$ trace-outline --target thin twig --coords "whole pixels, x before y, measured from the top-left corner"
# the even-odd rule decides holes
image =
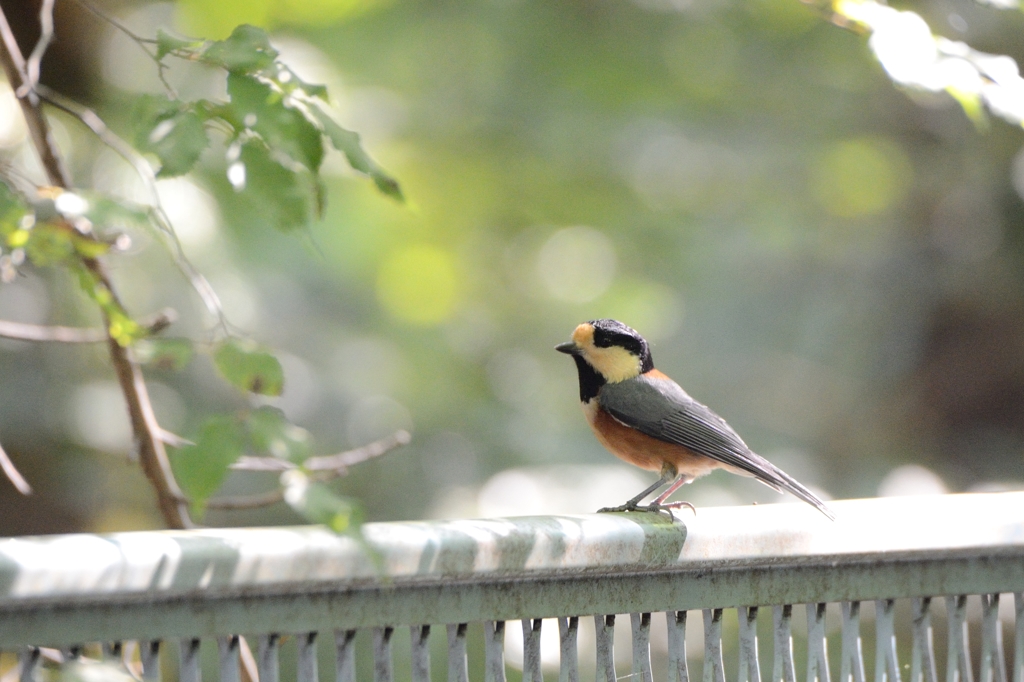
[[[336,471],[343,472],[349,467],[381,455],[399,446],[407,444],[411,437],[407,431],[400,430],[384,438],[361,447],[333,455],[313,457],[306,459],[300,466],[308,471]],[[300,467],[297,463],[275,457],[263,457],[243,456],[230,466],[233,470],[256,471],[284,471]]]
[[[18,491],[23,495],[28,495],[32,494],[32,489],[25,479],[18,471],[4,450],[0,445],[0,467],[6,476]]]
[[[22,341],[41,342],[78,343],[94,343],[106,341],[107,337],[107,330],[100,328],[83,328],[60,326],[48,326],[0,320],[0,337]]]
[[[54,29],[53,12],[55,0],[42,0],[39,16],[41,30],[39,38],[26,64],[26,79],[18,89],[16,93],[19,98],[24,97],[31,91],[35,89],[39,82],[41,69],[41,62],[54,36]]]
[[[227,323],[219,297],[204,276],[198,272],[185,255],[183,248],[170,220],[163,208],[156,185],[156,177],[148,161],[131,146],[107,127],[105,123],[95,112],[68,99],[41,84],[37,89],[44,101],[76,118],[92,131],[98,138],[131,165],[146,187],[150,195],[150,215],[172,254],[175,263],[197,292],[210,313],[217,318],[219,326],[226,332]]]
[[[84,0],[74,0],[78,4],[125,35],[137,45],[155,64],[157,68],[157,74],[159,79],[172,99],[178,99],[177,92],[164,77],[167,66],[148,49],[147,45],[153,45],[157,43],[156,39],[145,38],[133,32],[126,26]]]
[[[310,458],[300,466],[314,474],[310,478],[320,483],[345,475],[348,467],[381,455],[399,446],[407,444],[411,437],[407,431],[401,430],[382,439],[361,447],[334,455]],[[268,492],[250,495],[230,496],[221,497],[209,500],[206,505],[208,509],[233,510],[250,509],[269,506],[284,501],[284,488],[279,488]],[[231,469],[249,471],[284,471],[299,468],[294,462],[272,457],[258,457],[244,456],[231,465]]]
[[[194,526],[188,512],[188,503],[172,473],[164,444],[160,436],[162,431],[155,416],[141,369],[132,357],[129,350],[110,337],[107,343],[111,361],[127,404],[131,424],[142,469],[156,492],[159,507],[167,525],[172,528],[185,528]],[[70,187],[70,182],[40,106],[40,102],[33,90],[19,99],[34,145],[51,184],[66,189]],[[0,50],[0,61],[12,87],[17,93],[26,81],[23,57],[0,6],[0,36],[3,46]],[[115,291],[101,260],[82,257],[81,264],[108,289],[116,305],[121,306]],[[109,320],[104,312],[104,325],[109,327]]]
[[[400,430],[384,438],[361,447],[334,455],[314,457],[307,459],[302,466],[311,471],[338,471],[343,472],[348,467],[379,456],[395,448],[410,443],[411,435],[406,430]]]
[[[82,328],[62,326],[49,326],[0,320],[0,337],[17,340],[36,342],[83,343],[94,343],[107,341],[107,330],[102,328]],[[140,321],[141,326],[147,329],[147,333],[151,335],[162,330],[172,323],[177,314],[172,310],[168,309],[159,313],[151,319]]]
[[[284,500],[284,489],[276,489],[266,493],[249,495],[229,496],[208,500],[206,504],[208,509],[229,510],[239,510],[259,508],[274,505]]]
[[[86,9],[100,19],[108,23],[123,33],[136,43],[143,44],[155,44],[156,40],[143,37],[133,32],[126,26],[97,8],[91,3],[84,0],[75,0],[76,3]]]

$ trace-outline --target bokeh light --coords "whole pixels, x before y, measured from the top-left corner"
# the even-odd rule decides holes
[[[812,172],[812,183],[817,197],[824,208],[834,215],[845,218],[881,213],[900,201],[912,180],[912,168],[905,154],[890,141],[873,138],[858,138],[839,142],[824,150]]]
[[[377,280],[377,291],[378,299],[387,311],[400,320],[419,325],[435,325],[450,319],[455,312],[460,286],[459,275],[454,255],[442,248],[426,245],[414,245],[397,250],[386,257],[380,268]]]
[[[604,234],[590,227],[578,226],[561,229],[553,233],[542,246],[537,258],[537,272],[550,295],[558,300],[574,303],[586,303],[592,301],[608,290],[616,275],[617,259],[614,245]]]

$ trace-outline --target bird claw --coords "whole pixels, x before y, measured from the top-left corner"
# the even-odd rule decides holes
[[[615,507],[608,507],[599,509],[597,513],[644,512],[655,513],[659,513],[663,511],[670,511],[675,509],[688,508],[696,515],[696,509],[693,504],[683,501],[662,504],[654,503],[648,505],[626,504]]]

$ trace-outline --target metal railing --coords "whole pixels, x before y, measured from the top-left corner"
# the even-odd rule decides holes
[[[198,682],[211,657],[222,682],[239,681],[243,634],[254,644],[260,681],[274,682],[281,677],[282,638],[288,637],[287,679],[352,681],[358,678],[430,680],[432,663],[445,653],[431,633],[446,633],[447,680],[465,682],[472,674],[489,682],[518,676],[538,682],[550,664],[564,682],[594,675],[599,682],[613,682],[626,672],[616,667],[616,650],[635,681],[688,682],[701,652],[703,682],[760,682],[763,676],[757,626],[770,638],[771,680],[796,682],[798,659],[806,663],[807,682],[865,681],[865,653],[873,653],[876,682],[936,682],[944,645],[946,681],[999,682],[1024,682],[1024,492],[834,502],[835,523],[802,504],[700,509],[696,515],[618,514],[375,524],[366,524],[362,541],[314,527],[176,531],[0,539],[0,653],[0,672],[6,679],[37,680],[41,658],[68,661],[104,658],[127,661],[131,649],[145,679],[159,678],[161,649],[181,681]],[[616,635],[616,614],[629,614],[630,646],[625,651]],[[407,627],[410,637],[397,667],[392,634]],[[931,611],[944,612],[945,638],[933,643]],[[542,619],[557,619],[558,638],[542,637]],[[519,621],[524,635],[514,642],[504,623]],[[862,637],[862,617],[874,620],[874,638]],[[1012,633],[1011,653],[1003,650],[1003,629]],[[327,646],[333,648],[333,670],[321,658]],[[694,630],[703,630],[703,646],[691,646]]]

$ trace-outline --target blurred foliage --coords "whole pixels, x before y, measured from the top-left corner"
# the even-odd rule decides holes
[[[875,494],[888,471],[911,462],[930,468],[952,491],[1024,482],[1024,240],[1022,133],[977,92],[977,110],[997,114],[984,129],[964,113],[962,93],[944,81],[927,90],[894,76],[877,40],[829,24],[832,10],[789,0],[641,0],[443,4],[280,0],[134,4],[109,1],[101,5],[140,35],[157,36],[164,77],[187,105],[173,104],[139,46],[87,15],[63,39],[95,42],[90,105],[161,164],[161,199],[188,256],[221,294],[232,328],[273,348],[283,373],[282,395],[245,396],[212,379],[211,360],[235,385],[272,387],[259,368],[226,371],[217,354],[200,353],[180,371],[174,350],[156,351],[148,372],[160,421],[205,448],[215,437],[252,448],[269,405],[314,437],[320,454],[361,445],[398,428],[415,427],[409,448],[359,466],[338,483],[320,484],[336,501],[309,507],[338,527],[348,523],[347,499],[360,498],[372,520],[489,512],[479,488],[496,472],[515,466],[611,463],[580,416],[573,365],[551,350],[582,320],[612,315],[651,339],[656,365],[730,421],[752,447],[804,482],[841,497]],[[6,449],[43,497],[25,502],[0,494],[1,532],[159,526],[138,474],[109,453],[127,450],[122,406],[104,389],[109,371],[94,351],[1,342],[0,434]],[[116,265],[127,308],[138,315],[170,304],[181,314],[170,335],[203,340],[214,323],[143,228],[124,223],[136,247]],[[964,2],[908,3],[930,29],[993,55],[1024,56],[1024,16]],[[28,268],[0,290],[0,318],[70,324],[95,323],[58,275]],[[68,119],[57,115],[58,129],[78,184],[139,202],[140,190],[128,169]],[[750,482],[715,474],[683,495],[699,505],[778,499]],[[272,29],[269,46],[291,70],[232,56],[232,29],[245,21]],[[208,511],[206,521],[219,524],[295,522],[295,504],[254,511]],[[271,474],[225,475],[225,465],[195,484],[235,494],[267,489]],[[291,459],[305,448],[280,435],[257,446]],[[14,124],[0,131],[5,156],[21,154],[25,139]],[[371,175],[385,192],[397,176],[407,204],[385,197],[351,169]],[[288,86],[310,109],[282,107],[266,96]],[[207,434],[206,414],[232,412],[222,432]],[[326,83],[328,101],[295,83]],[[509,513],[538,511],[520,494]],[[178,35],[224,37],[225,43],[195,42]],[[86,434],[85,423],[103,426],[105,441]],[[61,89],[61,74],[44,71],[44,80]],[[275,155],[266,146],[282,139],[293,141]],[[393,175],[363,159],[363,146]],[[278,231],[308,221],[298,236]],[[310,483],[296,472],[291,491]],[[364,135],[357,150],[349,128]]]

